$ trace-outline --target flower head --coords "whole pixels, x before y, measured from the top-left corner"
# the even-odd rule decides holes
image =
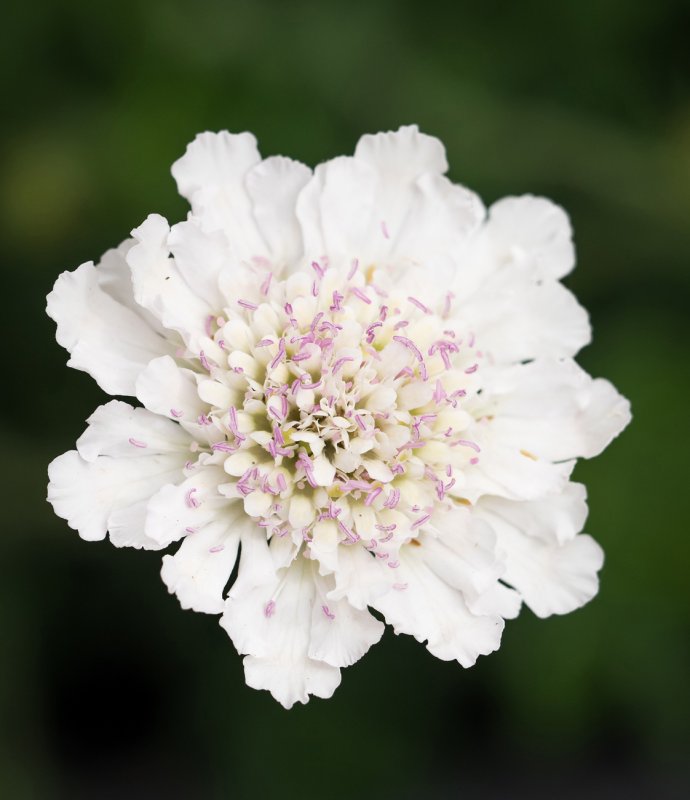
[[[184,607],[216,615],[242,655],[248,685],[269,690],[285,706],[334,693],[342,668],[359,659],[381,637],[384,626],[372,609],[398,632],[412,634],[437,657],[467,666],[498,647],[505,618],[515,617],[523,600],[539,616],[572,611],[596,594],[603,552],[582,530],[586,515],[585,488],[568,480],[577,458],[597,455],[630,420],[628,404],[606,380],[593,380],[571,360],[591,335],[586,314],[559,281],[575,264],[567,215],[550,201],[529,196],[502,200],[486,212],[475,195],[445,178],[446,160],[441,143],[409,127],[360,139],[354,157],[335,159],[311,170],[282,156],[261,160],[251,134],[201,134],[172,169],[192,211],[187,221],[172,226],[153,214],[117,249],[60,277],[48,299],[48,314],[58,323],[57,340],[71,352],[70,365],[89,372],[108,394],[134,396],[140,407],[114,400],[96,410],[76,447],[50,465],[49,501],[85,540],[109,538],[116,545],[159,550],[181,541],[176,553],[163,556],[162,578]],[[238,559],[237,579],[227,587]]]

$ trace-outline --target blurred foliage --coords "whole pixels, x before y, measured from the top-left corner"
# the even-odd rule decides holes
[[[2,397],[4,520],[0,590],[0,795],[11,798],[358,797],[680,797],[687,776],[690,646],[686,477],[690,382],[687,372],[690,180],[689,5],[681,0],[485,3],[293,0],[289,2],[25,0],[5,10],[0,39],[3,127],[0,136],[0,232],[5,265],[6,387]],[[391,636],[348,671],[333,700],[285,712],[268,697],[244,687],[240,660],[214,618],[182,612],[158,580],[159,556],[82,543],[44,504],[46,463],[71,445],[102,396],[88,376],[67,371],[43,302],[58,272],[99,256],[154,210],[177,220],[186,213],[168,167],[200,129],[252,130],[266,154],[283,153],[311,163],[351,151],[360,134],[412,122],[446,143],[453,178],[476,189],[488,203],[505,194],[544,193],[565,206],[573,218],[580,265],[568,283],[592,314],[595,338],[579,360],[592,373],[609,377],[633,402],[634,424],[600,459],[579,466],[576,475],[590,487],[590,530],[607,550],[600,596],[571,617],[537,621],[528,611],[507,627],[501,651],[468,670],[438,662],[413,641]]]

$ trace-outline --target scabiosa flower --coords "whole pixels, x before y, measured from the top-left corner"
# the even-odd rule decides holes
[[[584,486],[569,481],[576,458],[599,454],[630,420],[629,405],[606,380],[591,378],[571,359],[591,337],[587,314],[559,281],[575,265],[570,226],[565,212],[547,200],[530,196],[501,200],[486,212],[477,196],[443,176],[447,168],[443,144],[411,127],[361,138],[353,157],[336,158],[312,170],[283,156],[261,160],[252,134],[203,133],[171,170],[192,210],[187,220],[170,227],[164,218],[151,214],[120,247],[59,277],[48,299],[48,313],[57,323],[57,339],[71,354],[69,365],[88,372],[108,394],[136,397],[137,406],[115,399],[95,411],[76,447],[51,463],[48,496],[56,512],[87,541],[109,537],[114,545],[158,550],[182,543],[163,558],[162,579],[185,608],[216,615],[242,655],[248,685],[267,690],[286,707],[314,696],[330,697],[340,681],[340,669],[358,660],[383,635],[383,618],[398,633],[411,634],[439,658],[467,666],[498,648],[505,619],[516,616],[523,601],[540,617],[571,612],[596,594],[603,551],[583,530],[587,510]]]

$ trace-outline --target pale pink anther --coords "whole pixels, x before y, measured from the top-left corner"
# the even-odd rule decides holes
[[[475,457],[471,457],[473,458],[470,458],[469,463],[472,465],[476,465],[478,462],[479,464],[479,458]]]
[[[432,314],[431,310],[424,304],[420,301],[414,297],[408,295],[407,300],[414,305],[425,314]]]
[[[254,311],[259,307],[254,303],[241,299],[237,299],[237,304],[246,309]]]
[[[186,505],[190,508],[198,508],[200,505],[200,501],[194,496],[197,491],[197,489],[193,487],[185,493],[185,501]]]
[[[393,336],[393,340],[397,342],[405,347],[411,351],[415,357],[420,363],[423,362],[423,356],[421,352],[417,347],[412,340],[406,337],[397,335],[399,336]]]
[[[416,520],[412,523],[411,528],[413,530],[418,528],[427,522],[431,518],[431,514],[426,514]]]
[[[268,294],[273,276],[273,273],[269,271],[264,281],[261,285],[260,290],[261,294],[265,296]]]
[[[264,610],[264,617],[269,618],[274,614],[276,603],[272,600],[265,605]]]
[[[331,368],[331,374],[335,375],[336,372],[345,364],[349,361],[355,361],[351,356],[344,356],[336,361]]]
[[[353,278],[359,266],[359,259],[355,258],[351,263],[351,267],[347,277],[348,282]]]
[[[199,359],[202,366],[206,371],[211,371],[211,367],[209,362],[205,354],[204,350],[200,350]]]
[[[467,368],[464,370],[465,374],[472,374],[477,371],[478,367],[478,363],[477,365],[476,363],[471,366]]]
[[[226,343],[224,339],[219,339],[217,343],[218,343],[219,348],[224,350],[226,345]]]
[[[183,416],[183,412],[174,408],[170,408],[170,414],[174,417],[179,419],[179,418]]]
[[[335,619],[335,614],[332,613],[327,605],[322,605],[321,608],[324,614],[328,619],[333,620]]]
[[[259,348],[269,346],[275,343],[274,342],[273,340],[269,338],[263,338],[257,342],[255,346]]]
[[[128,440],[131,445],[138,448],[143,448],[141,449],[147,448],[147,444],[145,442],[138,440],[134,438],[129,438]]]
[[[393,326],[396,331],[408,326],[410,322],[406,320],[402,320],[398,322]]]
[[[333,301],[330,307],[330,311],[341,311],[341,302],[345,297],[335,289],[332,296]]]
[[[282,336],[278,343],[278,351],[276,355],[269,364],[269,368],[272,370],[276,368],[281,361],[284,360],[286,353],[286,345],[285,340]]]
[[[350,291],[359,299],[363,302],[369,305],[372,301],[362,290],[357,287],[353,287]]]
[[[451,446],[462,446],[467,447],[473,450],[478,453],[482,450],[481,449],[478,444],[470,440],[464,439],[458,439],[451,443]]]
[[[321,279],[325,275],[325,271],[317,261],[312,261],[311,266],[316,272]]]
[[[365,431],[366,429],[366,425],[363,418],[360,414],[355,414],[355,419],[357,426],[361,429],[359,430]]]
[[[351,543],[355,543],[362,538],[356,533],[350,530],[343,522],[338,519],[337,522],[340,529]]]
[[[210,337],[212,336],[212,325],[215,319],[214,315],[210,315],[206,317],[204,325],[207,336]]]
[[[397,569],[401,563],[397,560],[389,562],[388,562],[387,566],[392,569]]]
[[[199,528],[189,526],[184,529],[187,534],[193,534],[197,532]]]
[[[225,545],[221,544],[210,547],[208,552],[214,554],[222,551],[225,549]]]
[[[281,492],[287,490],[287,483],[285,478],[282,473],[278,473],[277,478],[276,476],[276,481]]]
[[[212,424],[212,420],[205,414],[200,414],[197,418],[197,422],[198,424],[203,426],[207,426]]]
[[[383,235],[385,239],[390,239],[390,235],[385,221],[382,220],[380,224],[381,226],[381,230]]]
[[[364,506],[370,506],[378,496],[382,493],[383,489],[381,487],[377,487],[377,488],[370,492],[366,498],[364,502]]]
[[[233,446],[226,442],[219,442],[212,444],[211,448],[215,451],[230,453],[234,452],[237,449]]]
[[[398,504],[400,499],[400,490],[394,487],[390,492],[387,499],[384,504],[384,507],[391,509],[395,508]]]

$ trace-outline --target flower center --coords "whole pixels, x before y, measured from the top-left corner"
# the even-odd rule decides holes
[[[208,320],[208,347],[198,357],[228,405],[219,404],[205,419],[224,435],[210,446],[223,457],[224,470],[235,480],[220,488],[227,496],[242,497],[246,511],[273,535],[297,534],[309,544],[326,527],[337,543],[361,543],[387,559],[392,548],[381,546],[394,539],[399,545],[407,541],[461,490],[463,469],[478,462],[479,446],[461,435],[473,418],[461,408],[463,399],[476,391],[478,357],[471,334],[461,336],[445,319],[453,299],[449,294],[438,311],[416,297],[390,294],[376,284],[374,268],[362,272],[355,260],[346,272],[313,263],[314,276],[298,273],[283,281],[274,280],[270,272],[254,297],[238,298],[222,316]]]

